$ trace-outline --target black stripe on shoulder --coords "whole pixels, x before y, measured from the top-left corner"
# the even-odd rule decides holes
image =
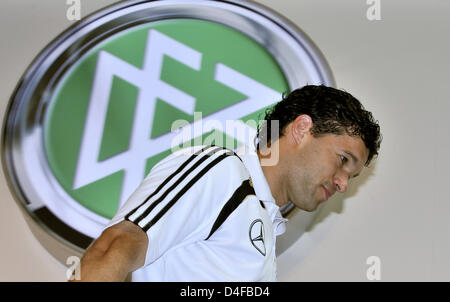
[[[213,167],[221,161],[227,157],[235,154],[226,149],[224,149],[228,151],[219,156],[211,162],[205,167],[181,189],[171,201],[167,203],[167,205],[149,222],[142,228],[146,233],[154,224],[156,224],[159,220],[188,190],[204,175]]]
[[[213,225],[213,226],[209,234],[205,240],[208,240],[212,235],[223,223],[248,195],[256,195],[253,187],[252,187],[250,179],[246,179],[248,180],[243,181],[240,187],[235,191],[231,197],[227,202],[222,209]]]
[[[167,197],[168,194],[173,190],[191,173],[202,163],[219,150],[223,150],[220,148],[216,149],[213,149],[206,154],[202,157],[189,169],[173,184],[155,201],[138,217],[133,220],[137,223],[138,223],[142,220],[148,215],[149,215],[152,210]]]
[[[157,194],[166,184],[178,174],[193,160],[199,155],[203,152],[210,148],[215,147],[217,147],[213,145],[209,146],[206,146],[190,156],[183,164],[178,167],[178,169],[165,179],[152,194],[151,194],[138,206],[131,211],[125,216],[125,220],[130,220],[129,217],[133,214],[151,198]]]

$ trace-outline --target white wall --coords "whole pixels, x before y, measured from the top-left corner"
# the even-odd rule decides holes
[[[360,0],[260,0],[259,2],[277,11],[299,26],[319,47],[329,62],[338,86],[350,92],[362,101],[380,122],[384,139],[379,158],[354,181],[349,191],[345,195],[333,197],[320,211],[314,223],[303,236],[278,258],[279,281],[366,281],[367,257],[374,255],[381,259],[381,281],[450,281],[450,198],[446,196],[450,181],[450,134],[450,119],[446,118],[450,110],[450,19],[450,2],[446,0],[381,0],[381,21],[370,21],[365,17],[369,5]],[[21,75],[34,57],[49,41],[71,24],[66,18],[67,5],[61,0],[2,0],[0,4],[0,33],[2,42],[0,46],[0,112],[3,116],[8,99]],[[19,209],[10,194],[2,173],[0,184],[0,237],[2,244],[0,263],[0,281],[64,281],[66,268],[47,253],[30,232]],[[105,0],[81,0],[83,15],[114,2]],[[287,234],[294,234],[297,222],[294,218]]]

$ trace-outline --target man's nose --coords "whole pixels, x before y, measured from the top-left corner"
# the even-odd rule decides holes
[[[336,176],[333,181],[335,187],[337,192],[344,193],[347,191],[348,187],[348,176],[343,174],[345,174],[346,173],[341,173],[341,174]]]

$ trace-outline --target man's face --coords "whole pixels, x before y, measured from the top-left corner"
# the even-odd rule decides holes
[[[367,159],[369,153],[360,137],[352,137],[348,135],[325,135],[318,137],[313,137],[308,130],[303,136],[300,143],[290,152],[285,166],[287,170],[286,187],[288,200],[292,202],[298,207],[306,211],[314,211],[320,203],[324,202],[336,192],[344,193],[348,188],[350,179],[357,176],[362,170]]]

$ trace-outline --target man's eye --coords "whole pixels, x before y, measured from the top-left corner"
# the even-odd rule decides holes
[[[347,163],[348,159],[344,156],[342,154],[340,157],[342,164],[343,164]]]

